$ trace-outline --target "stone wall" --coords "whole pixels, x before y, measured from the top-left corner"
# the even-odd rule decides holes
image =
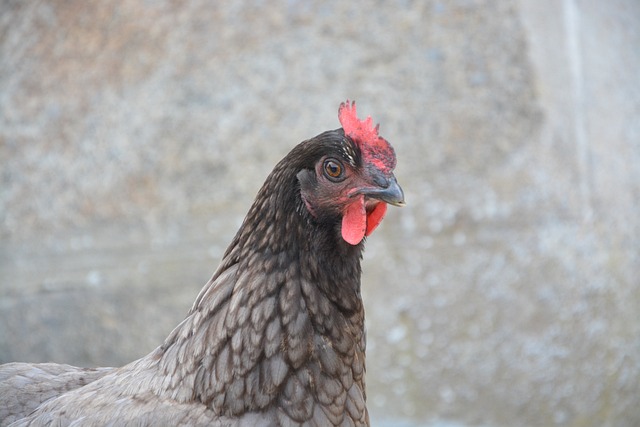
[[[123,364],[152,350],[181,319],[212,272],[268,172],[295,143],[337,126],[337,105],[346,98],[357,99],[360,114],[373,116],[398,153],[397,176],[406,193],[408,207],[392,209],[366,246],[363,281],[368,323],[368,397],[375,425],[513,425],[632,426],[640,424],[640,54],[640,4],[635,0],[527,0],[513,1],[465,0],[362,4],[344,2],[70,1],[2,1],[0,22],[0,361],[56,361],[86,366]]]

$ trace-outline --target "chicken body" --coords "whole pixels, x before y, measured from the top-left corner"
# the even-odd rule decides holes
[[[381,220],[387,203],[403,205],[403,194],[392,173],[396,157],[389,145],[386,153],[369,151],[368,138],[340,117],[344,129],[328,131],[298,145],[272,170],[213,277],[203,288],[184,321],[150,354],[121,368],[80,369],[66,365],[14,363],[0,366],[0,425],[23,426],[60,425],[209,425],[218,426],[369,425],[365,386],[365,346],[364,309],[360,293],[361,259],[364,238]],[[341,114],[355,114],[355,105],[341,105]]]

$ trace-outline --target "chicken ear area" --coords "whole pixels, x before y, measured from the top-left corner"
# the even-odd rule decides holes
[[[352,245],[356,245],[360,243],[364,237],[369,235],[375,230],[382,220],[386,212],[387,207],[386,203],[382,202],[378,203],[371,211],[367,213],[364,196],[361,195],[353,202],[347,206],[342,219],[342,228],[341,230],[343,239],[348,243]]]

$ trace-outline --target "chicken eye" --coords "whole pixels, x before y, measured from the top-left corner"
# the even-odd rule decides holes
[[[342,176],[343,172],[343,168],[341,164],[334,160],[326,160],[324,163],[324,172],[329,178],[334,180],[338,179]]]

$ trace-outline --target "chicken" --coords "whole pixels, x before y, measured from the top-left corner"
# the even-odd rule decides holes
[[[325,132],[296,146],[273,170],[262,187],[241,226],[224,255],[219,268],[198,295],[186,318],[171,332],[162,345],[144,357],[120,368],[83,369],[66,365],[10,363],[0,367],[0,424],[15,426],[68,425],[209,425],[218,426],[369,425],[366,403],[364,310],[360,292],[363,242],[381,222],[388,204],[404,206],[404,195],[393,173],[397,160],[392,146],[379,135],[370,117],[363,121],[357,119],[355,103],[345,102],[339,108],[340,129]]]

